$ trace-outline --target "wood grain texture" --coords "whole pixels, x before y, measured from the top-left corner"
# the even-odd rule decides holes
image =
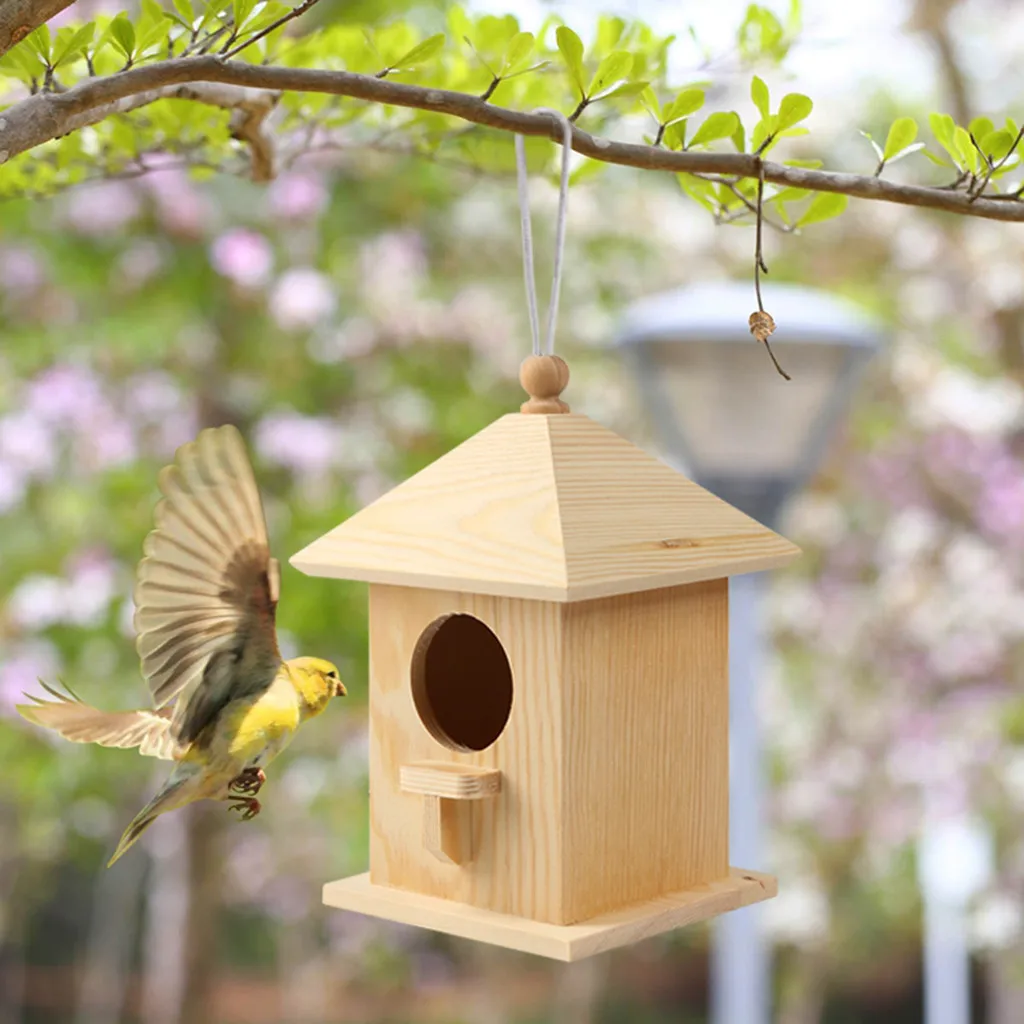
[[[783,566],[800,552],[795,546],[706,491],[645,452],[583,415],[509,415],[500,419],[294,556],[291,563],[306,574],[438,589],[563,602],[655,589]]]
[[[552,603],[378,585],[370,586],[370,771],[371,805],[370,873],[374,883],[472,904],[504,913],[542,920],[557,920],[562,913],[563,830],[560,672],[561,660],[561,607]],[[501,642],[511,664],[514,678],[513,709],[505,730],[493,745],[480,752],[455,751],[433,738],[418,717],[411,692],[410,667],[417,639],[437,617],[458,612],[470,614],[487,624]],[[471,802],[473,861],[461,867],[441,862],[424,847],[423,795],[401,791],[401,767],[424,761],[449,763],[501,771],[501,792],[491,798]]]
[[[769,875],[735,869],[725,878],[678,893],[672,893],[580,924],[560,925],[534,921],[454,902],[446,899],[406,892],[371,883],[369,873],[325,884],[322,898],[326,905],[564,961],[574,961],[649,938],[777,895],[777,880]]]
[[[476,823],[474,819],[472,803],[428,795],[423,798],[423,841],[425,849],[443,864],[462,865],[470,863],[474,859],[477,845],[474,833]]]
[[[501,792],[501,774],[499,770],[446,762],[418,762],[400,765],[400,787],[403,792],[441,797],[461,801],[484,799]]]
[[[728,873],[728,581],[716,581],[562,606],[563,802],[563,924],[583,921],[610,910],[723,877]]]

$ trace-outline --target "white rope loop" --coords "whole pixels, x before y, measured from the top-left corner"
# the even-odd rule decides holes
[[[556,226],[553,277],[545,333],[545,344],[542,350],[533,255],[532,233],[529,204],[524,137],[518,133],[515,137],[515,150],[523,248],[524,276],[534,355],[554,355],[554,339],[563,268],[569,180],[569,167],[572,150],[572,124],[564,113],[550,108],[537,108],[534,113],[549,114],[562,124],[563,142],[559,203]]]

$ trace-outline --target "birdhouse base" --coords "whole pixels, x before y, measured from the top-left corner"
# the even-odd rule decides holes
[[[733,868],[728,878],[680,892],[673,893],[574,925],[555,925],[491,911],[456,902],[370,883],[368,872],[325,884],[322,894],[325,905],[568,962],[627,945],[776,896],[778,882],[773,876]]]

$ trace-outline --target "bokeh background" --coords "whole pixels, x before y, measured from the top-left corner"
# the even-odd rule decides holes
[[[707,932],[700,927],[570,967],[321,908],[321,883],[364,868],[367,845],[365,588],[300,577],[286,556],[521,401],[515,373],[528,347],[513,180],[506,175],[470,173],[457,163],[403,156],[395,135],[295,161],[269,186],[169,169],[136,179],[96,181],[48,199],[6,199],[0,208],[0,1023],[5,1024],[325,1024],[335,1022],[434,1024],[677,1024],[707,1019]],[[773,582],[767,605],[775,651],[759,704],[771,758],[770,846],[761,865],[780,875],[780,895],[765,912],[775,952],[775,1019],[786,1024],[921,1021],[921,905],[914,853],[926,806],[952,807],[982,818],[995,845],[994,874],[969,909],[977,1020],[1000,1024],[1024,1021],[1024,561],[1024,234],[1019,227],[854,201],[843,218],[796,236],[767,235],[766,306],[774,280],[818,285],[858,301],[889,325],[891,344],[873,364],[823,471],[788,510],[783,529],[808,555]],[[12,711],[40,677],[65,680],[99,706],[126,707],[144,698],[130,628],[132,574],[151,520],[157,469],[206,422],[238,422],[250,443],[284,580],[279,619],[285,653],[318,653],[340,664],[351,697],[311,725],[278,764],[261,817],[242,826],[217,807],[164,817],[114,872],[102,869],[117,836],[165,769],[128,752],[92,750],[50,740]],[[896,114],[1020,115],[1024,12],[1009,0],[865,0],[855,5],[806,0],[804,35],[783,68],[761,71],[772,86],[813,96],[812,137],[791,152],[870,174],[874,159],[858,128],[881,135]],[[691,282],[749,275],[753,229],[716,226],[665,177],[615,170],[572,190],[559,348],[573,364],[572,405],[641,443],[650,443],[642,408],[610,343],[622,308],[636,297]],[[712,77],[711,105],[746,105],[749,76],[733,44],[744,3],[678,5],[636,0],[617,9],[683,35],[691,23],[710,56],[681,64],[675,78]],[[516,5],[525,29],[555,10],[586,37],[599,9],[583,3]],[[536,181],[539,248],[547,252],[555,193]],[[398,5],[362,3],[358,16],[386,18]],[[427,26],[445,16],[430,6],[413,12]]]

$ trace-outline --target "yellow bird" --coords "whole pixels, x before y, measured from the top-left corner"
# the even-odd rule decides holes
[[[69,740],[123,748],[138,748],[141,754],[177,762],[167,782],[127,827],[108,865],[120,858],[158,816],[201,799],[225,800],[247,820],[260,812],[257,794],[265,781],[263,768],[281,752],[303,722],[321,713],[333,697],[347,694],[334,664],[311,656],[282,661],[276,638],[275,617],[280,581],[278,562],[271,558],[263,509],[242,438],[235,428],[227,426],[202,431],[196,441],[184,445],[158,478],[163,498],[156,508],[154,529],[146,539],[134,594],[136,645],[155,706],[150,709],[110,712],[97,709],[42,683],[53,700],[32,697],[36,704],[17,707],[26,719],[55,731]]]

